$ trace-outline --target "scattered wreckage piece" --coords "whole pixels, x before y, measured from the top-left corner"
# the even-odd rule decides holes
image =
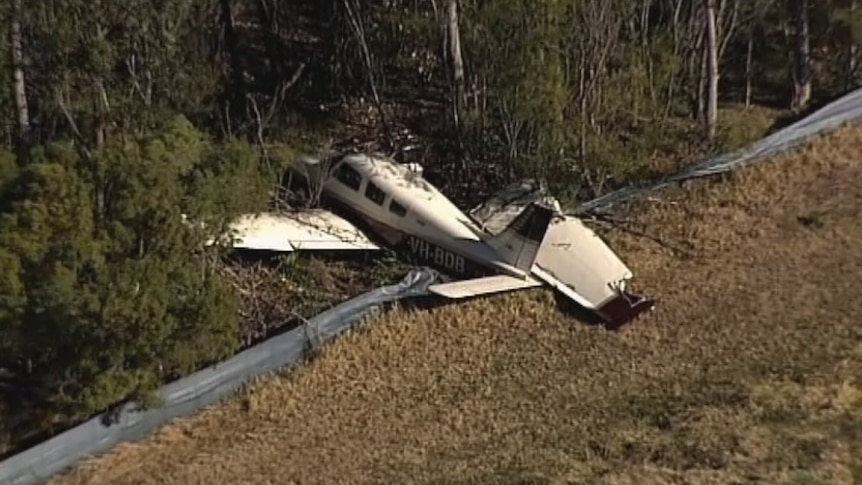
[[[232,247],[239,249],[265,249],[277,251],[324,250],[376,250],[385,245],[439,270],[455,280],[431,285],[429,291],[445,298],[458,299],[548,285],[576,303],[600,316],[610,328],[616,329],[655,307],[653,301],[627,292],[626,286],[633,274],[601,238],[576,218],[562,214],[559,203],[539,184],[529,180],[505,188],[466,214],[422,176],[422,167],[415,164],[403,165],[387,157],[362,154],[349,154],[323,163],[311,158],[303,158],[294,169],[312,187],[318,187],[323,200],[333,209],[312,209],[283,214],[246,215],[231,226],[237,236]]]
[[[243,215],[230,226],[236,233],[234,248],[255,249],[285,252],[308,250],[377,250],[381,249],[353,224],[329,211],[318,209],[309,209],[302,212],[249,214]]]

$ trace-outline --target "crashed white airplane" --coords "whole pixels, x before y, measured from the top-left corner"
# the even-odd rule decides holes
[[[528,187],[516,187],[503,192],[466,214],[423,178],[420,166],[400,164],[388,158],[350,153],[329,166],[313,159],[301,162],[298,167],[308,183],[318,183],[322,193],[346,218],[324,209],[303,210],[290,213],[246,215],[234,224],[234,248],[287,252],[301,250],[379,250],[378,242],[413,255],[417,259],[456,280],[432,285],[428,291],[446,298],[458,299],[549,285],[578,304],[598,314],[610,328],[616,329],[654,307],[654,302],[627,292],[625,287],[633,274],[595,233],[576,218],[561,213],[557,202]],[[367,228],[371,237],[358,228]]]

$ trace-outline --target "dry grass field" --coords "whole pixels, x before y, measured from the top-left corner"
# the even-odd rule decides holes
[[[397,311],[329,347],[321,356],[291,374],[263,380],[225,404],[168,427],[146,442],[123,446],[54,480],[53,485],[194,484],[574,484],[862,484],[862,132],[862,128],[848,128],[821,140],[800,153],[739,172],[720,182],[698,181],[640,202],[624,216],[666,245],[615,228],[606,235],[636,273],[640,291],[660,299],[655,313],[616,334],[565,317],[546,291],[496,297],[424,311]]]

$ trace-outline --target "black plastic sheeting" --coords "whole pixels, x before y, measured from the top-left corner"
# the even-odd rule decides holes
[[[360,321],[384,303],[427,294],[427,287],[438,279],[438,273],[428,267],[413,270],[397,284],[376,289],[325,311],[295,329],[267,340],[222,362],[164,386],[159,392],[163,406],[140,412],[135,403],[127,403],[109,415],[113,424],[107,425],[108,415],[96,417],[0,463],[0,485],[35,485],[43,483],[82,460],[102,454],[120,443],[137,441],[147,437],[173,419],[189,416],[208,406],[214,405],[252,380],[297,363],[311,350],[330,340]]]
[[[837,129],[844,125],[859,121],[862,116],[862,89],[858,89],[830,103],[811,114],[736,152],[707,159],[679,172],[648,185],[636,187],[626,187],[580,205],[575,211],[574,215],[581,215],[608,212],[612,206],[655,191],[669,185],[691,179],[723,173],[780,155],[809,141],[814,137]]]

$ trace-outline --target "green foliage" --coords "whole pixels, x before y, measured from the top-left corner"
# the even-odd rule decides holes
[[[40,124],[44,129],[53,121],[66,129],[70,117],[87,143],[97,144],[96,132],[128,129],[139,134],[151,128],[165,113],[177,110],[190,116],[213,111],[205,104],[219,91],[219,76],[213,61],[212,44],[206,37],[215,34],[215,25],[207,19],[216,20],[214,1],[190,2],[184,0],[148,1],[125,4],[72,0],[61,2],[23,2],[22,20],[24,24],[30,64],[27,74],[31,114],[44,118]]]
[[[112,138],[91,160],[81,156],[69,143],[56,143],[34,149],[30,162],[19,171],[0,230],[0,291],[0,333],[4,354],[29,361],[34,368],[28,379],[49,402],[51,410],[75,417],[106,408],[123,398],[145,396],[168,377],[182,375],[233,353],[239,345],[238,298],[209,263],[211,251],[200,248],[205,235],[198,226],[184,223],[181,216],[186,211],[207,220],[226,219],[241,211],[260,210],[270,180],[259,170],[253,148],[236,140],[223,145],[214,144],[182,118],[172,118],[145,135]]]
[[[565,142],[567,129],[564,114],[570,95],[567,83],[563,53],[566,13],[564,4],[555,0],[536,2],[517,0],[497,0],[490,2],[464,2],[464,34],[465,57],[478,74],[482,83],[488,85],[488,111],[468,115],[468,121],[478,122],[481,126],[491,126],[497,140],[495,144],[506,151],[516,175],[537,175],[547,178],[559,168],[559,153]]]
[[[774,113],[764,109],[753,108],[749,109],[730,107],[721,111],[716,142],[716,145],[721,152],[730,152],[744,147],[766,136],[773,125],[776,117]]]

